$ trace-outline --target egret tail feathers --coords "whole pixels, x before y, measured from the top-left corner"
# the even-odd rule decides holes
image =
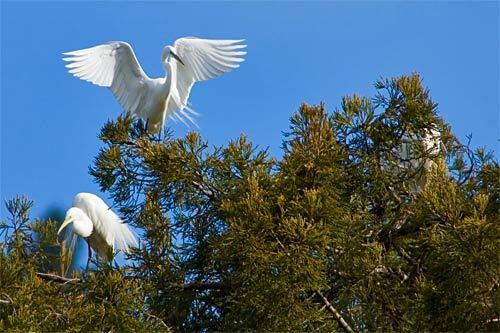
[[[200,116],[197,112],[189,106],[182,104],[179,97],[173,94],[169,102],[166,113],[169,117],[171,119],[175,121],[178,120],[188,127],[190,127],[189,122],[197,128],[199,127],[193,117]]]

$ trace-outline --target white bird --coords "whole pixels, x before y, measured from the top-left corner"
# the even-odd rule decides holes
[[[133,116],[137,116],[146,121],[148,132],[153,133],[160,132],[167,116],[184,121],[183,117],[193,121],[188,113],[196,114],[188,105],[189,94],[194,83],[214,78],[239,67],[239,63],[245,60],[241,57],[247,53],[241,50],[247,46],[240,43],[244,40],[212,40],[193,37],[185,37],[176,40],[172,46],[165,46],[162,53],[161,60],[166,73],[166,77],[153,79],[147,76],[141,67],[129,43],[119,41],[111,42],[85,49],[63,53],[66,57],[62,59],[69,62],[66,66],[74,76],[100,86],[108,87],[117,99],[125,111]]]
[[[89,260],[91,256],[90,247],[94,250],[100,258],[110,261],[118,250],[129,253],[130,249],[137,246],[137,239],[129,228],[108,206],[102,199],[95,195],[90,193],[79,193],[75,196],[72,207],[67,212],[64,220],[58,231],[58,235],[66,228],[65,242],[72,244],[68,247],[74,248],[77,236],[84,238],[87,242],[89,246]]]
[[[423,150],[420,155],[426,155],[430,157],[437,157],[441,151],[441,136],[440,132],[433,128],[427,128],[423,137],[421,136],[413,134],[404,134],[402,138],[402,142],[399,153],[400,160],[399,167],[411,168],[416,170],[423,167],[426,171],[430,171],[435,163],[432,159],[419,157],[418,158],[415,145],[421,143]]]
[[[419,193],[424,189],[427,183],[427,173],[431,171],[435,166],[436,164],[434,160],[444,149],[441,139],[441,133],[432,126],[424,130],[425,131],[424,135],[408,134],[403,135],[402,139],[402,143],[399,149],[399,154],[398,167],[402,169],[417,172],[415,181],[410,184],[410,191],[413,193]],[[417,150],[417,145],[421,145],[422,151]]]

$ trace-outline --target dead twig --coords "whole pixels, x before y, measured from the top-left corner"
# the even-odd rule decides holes
[[[159,322],[163,327],[168,328],[169,328],[167,324],[160,318],[154,315],[149,313],[145,313],[145,314],[147,317],[152,318]]]
[[[221,283],[213,282],[193,282],[191,283],[190,283],[179,285],[180,288],[184,290],[194,290],[198,291],[209,290],[222,290],[227,288],[227,286]]]
[[[197,291],[210,290],[222,290],[227,288],[226,284],[215,282],[193,282],[191,283],[173,285],[176,287],[186,291],[191,290]],[[36,275],[42,279],[48,281],[64,284],[70,283],[74,285],[82,281],[78,278],[68,278],[61,276],[53,274],[43,273],[37,272]],[[128,280],[134,280],[138,277],[128,276],[123,277]],[[0,299],[0,303],[3,303]],[[12,302],[6,301],[10,303]]]
[[[350,333],[354,333],[353,329],[350,326],[341,315],[332,305],[324,295],[318,290],[316,290],[316,292],[323,302],[328,310],[333,314],[335,319],[339,324],[345,331]]]
[[[80,282],[80,279],[76,278],[67,278],[57,275],[53,274],[43,273],[37,272],[36,275],[41,278],[45,280],[50,281],[56,282],[64,284],[69,283],[76,283]]]

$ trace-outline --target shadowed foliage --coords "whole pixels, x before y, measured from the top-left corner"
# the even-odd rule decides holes
[[[340,108],[329,114],[323,105],[303,105],[291,118],[289,129],[284,134],[282,156],[277,160],[242,136],[221,147],[212,147],[196,132],[177,139],[167,129],[161,137],[145,134],[144,124],[123,116],[106,124],[99,135],[104,144],[89,171],[103,191],[109,194],[119,215],[141,234],[140,248],[131,253],[127,266],[120,268],[101,263],[94,269],[71,277],[60,277],[60,261],[55,222],[32,220],[27,215],[32,202],[20,197],[6,203],[12,217],[0,224],[0,329],[23,331],[83,330],[116,331],[247,331],[499,331],[498,252],[500,193],[500,171],[497,161],[483,149],[472,151],[454,137],[449,126],[437,115],[437,107],[417,74],[377,81],[375,98],[352,96],[343,98]],[[423,136],[432,127],[441,133],[442,147],[438,155],[428,153],[418,141],[412,145],[418,159],[433,161],[433,169],[401,167],[400,148],[406,136]]]

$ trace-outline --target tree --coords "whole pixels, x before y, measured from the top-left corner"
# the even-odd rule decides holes
[[[48,274],[47,269],[60,262],[44,253],[41,239],[57,247],[54,221],[30,221],[27,216],[30,203],[22,198],[7,203],[13,219],[3,222],[0,279],[0,328],[23,330],[162,330],[197,331],[204,330],[389,331],[499,330],[498,257],[500,191],[498,162],[482,148],[474,152],[454,138],[448,125],[437,116],[437,107],[417,74],[376,82],[377,95],[371,99],[357,96],[345,97],[339,109],[328,115],[323,104],[315,106],[304,105],[292,116],[289,131],[284,135],[282,159],[271,158],[266,150],[257,148],[244,135],[222,147],[211,148],[196,132],[177,139],[167,130],[161,139],[144,133],[144,125],[125,116],[106,123],[99,136],[105,144],[89,170],[102,189],[110,194],[123,219],[136,227],[141,235],[141,246],[129,256],[133,263],[123,269],[100,263],[96,269],[71,278]],[[433,169],[400,168],[399,146],[408,135],[424,135],[430,126],[438,128],[445,148],[437,155],[428,153],[417,141],[413,147],[419,158],[433,160]],[[420,192],[411,191],[416,181],[426,181]]]

